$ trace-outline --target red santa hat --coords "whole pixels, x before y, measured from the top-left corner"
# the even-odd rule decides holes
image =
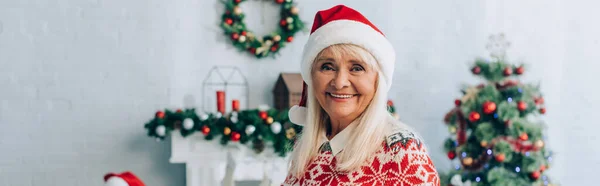
[[[343,5],[338,5],[331,8],[317,12],[313,24],[310,35],[307,42],[304,47],[303,55],[301,63],[301,74],[304,81],[302,96],[300,103],[292,107],[289,112],[290,121],[299,125],[303,125],[306,121],[307,86],[311,86],[311,72],[312,64],[317,55],[324,49],[332,45],[339,44],[352,44],[357,45],[365,49],[373,55],[377,61],[382,73],[387,91],[391,87],[395,61],[395,53],[394,49],[383,33],[373,24],[359,12],[353,9]]]
[[[104,176],[105,186],[145,186],[145,184],[136,176],[133,173],[129,172],[118,173],[120,174],[113,173],[109,173]]]

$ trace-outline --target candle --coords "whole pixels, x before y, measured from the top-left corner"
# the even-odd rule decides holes
[[[216,92],[217,100],[217,111],[224,115],[225,113],[225,92],[223,91],[218,91]]]
[[[232,99],[232,110],[237,112],[238,110],[239,112],[240,103],[239,105],[239,100],[234,99],[233,101]]]

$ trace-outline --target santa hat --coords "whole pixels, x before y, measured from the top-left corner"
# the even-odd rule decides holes
[[[303,55],[301,63],[301,75],[304,81],[302,96],[300,103],[292,107],[289,112],[290,121],[299,125],[303,125],[306,121],[307,86],[311,86],[311,72],[312,64],[317,55],[324,49],[332,45],[339,44],[352,44],[357,45],[365,49],[373,55],[377,61],[381,70],[387,90],[391,87],[395,61],[395,52],[391,44],[382,32],[359,12],[353,9],[343,5],[338,5],[328,9],[317,12],[313,24],[310,35],[307,42],[304,47]]]
[[[104,176],[105,186],[145,186],[145,184],[136,176],[133,173],[129,172],[122,172],[124,173],[117,174],[113,173],[109,173]]]

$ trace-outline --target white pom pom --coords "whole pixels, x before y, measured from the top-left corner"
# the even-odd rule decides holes
[[[163,136],[166,134],[166,127],[164,125],[160,125],[156,127],[155,131],[157,135],[162,137]]]
[[[189,130],[193,128],[194,124],[193,120],[191,118],[188,118],[184,119],[183,123],[183,127],[187,130]]]
[[[129,184],[121,178],[117,176],[114,176],[110,178],[105,182],[105,186],[129,186]]]
[[[288,114],[290,121],[295,124],[298,125],[302,126],[303,125],[306,123],[307,112],[307,108],[305,107],[301,107],[297,105],[295,105],[289,110]]]

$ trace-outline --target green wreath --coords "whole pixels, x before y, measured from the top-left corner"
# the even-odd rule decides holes
[[[292,42],[296,33],[304,29],[304,24],[298,15],[299,9],[293,5],[292,0],[274,0],[276,3],[281,5],[279,26],[277,30],[261,38],[254,35],[251,31],[247,29],[243,20],[245,16],[238,4],[245,0],[227,0],[222,2],[225,4],[226,10],[222,17],[222,21],[221,26],[224,30],[224,34],[230,38],[233,45],[241,51],[246,51],[259,59],[268,56],[274,56],[287,43]]]

